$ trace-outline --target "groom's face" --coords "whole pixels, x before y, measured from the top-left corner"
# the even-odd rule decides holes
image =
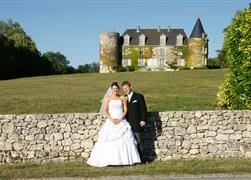
[[[130,94],[131,90],[132,92],[131,86],[130,86],[126,84],[126,85],[123,86],[123,90],[126,94]]]

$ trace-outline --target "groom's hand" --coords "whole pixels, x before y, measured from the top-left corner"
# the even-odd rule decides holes
[[[141,127],[145,126],[146,124],[146,122],[144,121],[140,121],[140,123],[139,123]]]

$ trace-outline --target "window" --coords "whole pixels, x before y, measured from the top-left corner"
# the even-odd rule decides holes
[[[183,54],[181,50],[178,50],[178,56],[182,56]]]
[[[143,59],[138,59],[138,66],[145,66],[145,60]]]
[[[207,58],[205,58],[204,61],[204,65],[207,65]]]
[[[165,64],[165,59],[164,58],[160,58],[160,66],[164,66]]]
[[[128,55],[128,48],[125,48],[124,50],[124,54],[127,55]]]
[[[127,33],[124,37],[124,45],[126,46],[130,45],[130,37]]]
[[[165,46],[166,44],[166,37],[163,33],[160,37],[160,44],[161,46]]]
[[[140,51],[140,55],[144,55],[144,48],[141,48]]]
[[[140,46],[144,46],[145,44],[145,38],[144,34],[141,34],[139,37],[139,44]]]
[[[207,54],[207,50],[208,51],[206,47],[205,49],[205,54]]]
[[[164,48],[160,48],[160,55],[165,55],[165,49]]]
[[[178,67],[179,66],[182,66],[183,64],[183,60],[179,58],[177,62]]]
[[[127,66],[131,65],[131,60],[129,59],[123,59],[122,61],[122,65],[125,66]]]
[[[182,46],[183,44],[183,36],[184,35],[180,34],[178,36],[177,34],[176,41],[176,45],[178,46]]]

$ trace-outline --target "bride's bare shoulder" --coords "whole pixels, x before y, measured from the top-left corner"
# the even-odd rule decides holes
[[[112,96],[106,96],[104,100],[107,102],[110,101],[111,97]]]
[[[126,97],[123,95],[120,96],[121,100],[126,100]]]

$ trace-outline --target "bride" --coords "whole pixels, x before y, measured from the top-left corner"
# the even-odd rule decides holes
[[[98,134],[99,136],[97,141],[93,148],[93,149],[87,163],[92,166],[102,167],[110,165],[131,165],[136,163],[140,163],[140,157],[137,148],[137,142],[131,129],[130,125],[125,118],[127,111],[127,101],[125,97],[119,94],[119,86],[117,82],[113,82],[111,86],[111,95],[109,95],[104,98],[103,111],[106,117],[106,121],[101,129]]]

